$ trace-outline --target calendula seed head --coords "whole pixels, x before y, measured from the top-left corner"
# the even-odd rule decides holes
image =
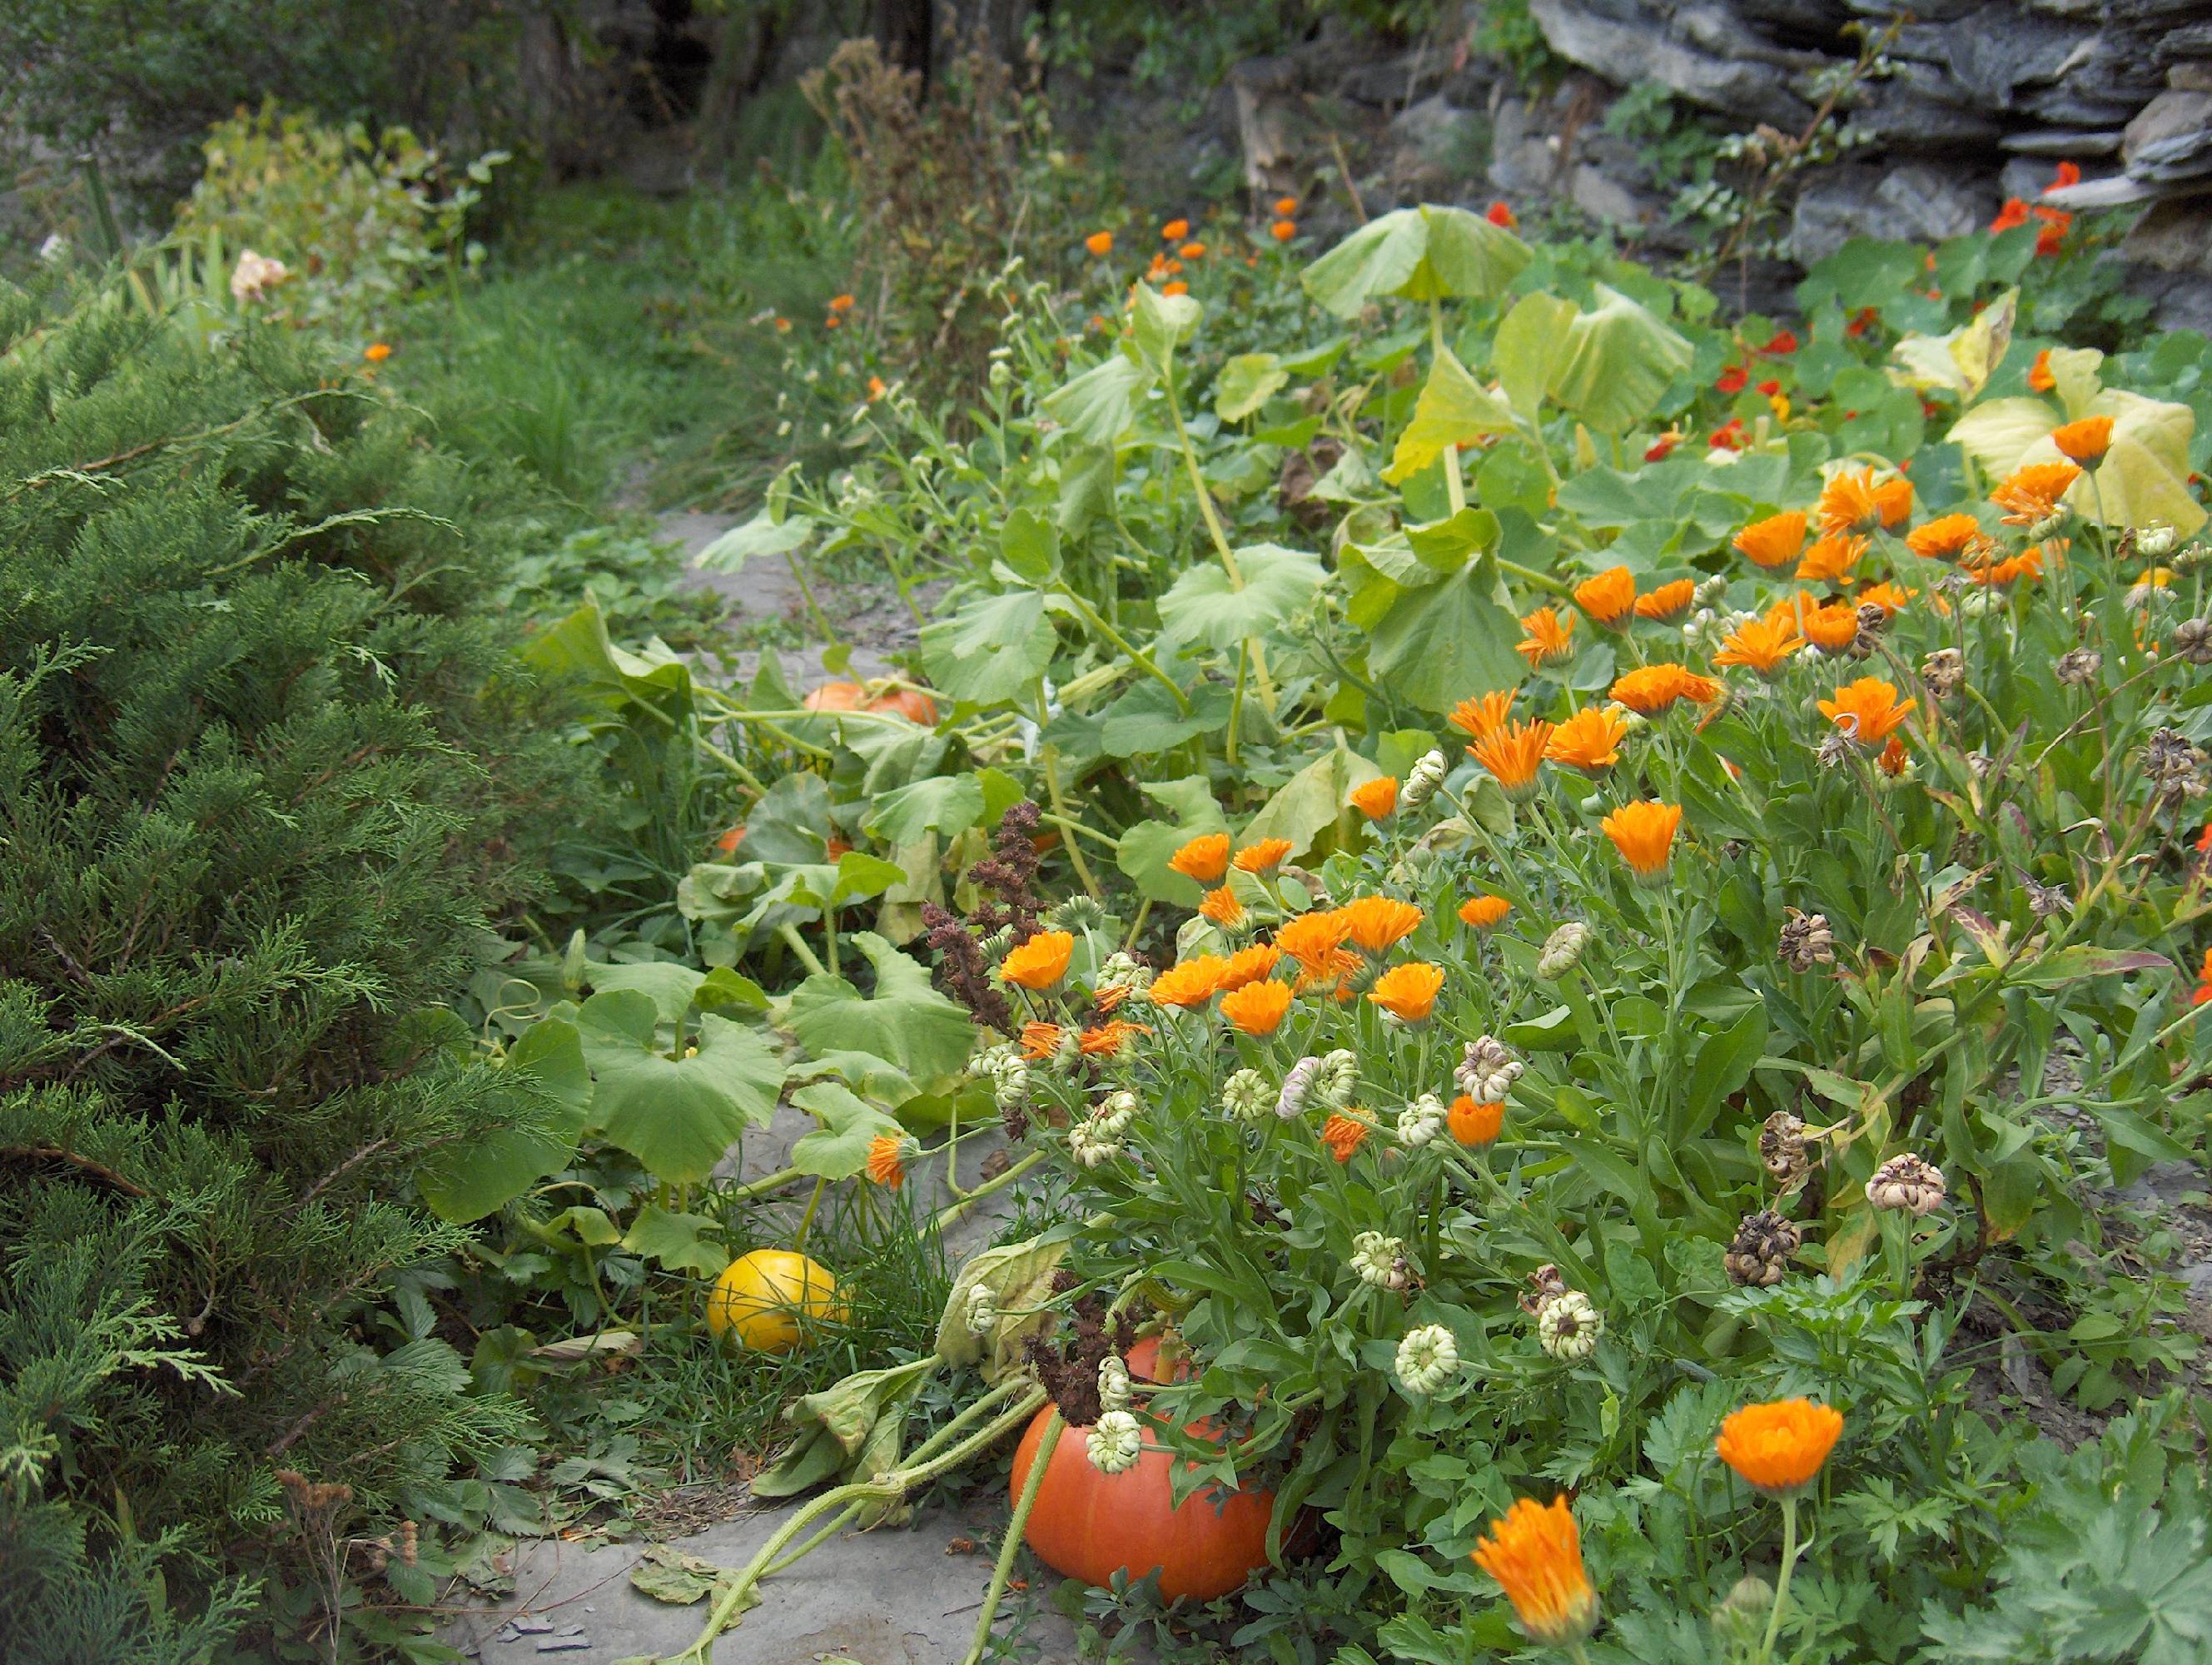
[[[1770,1115],[1763,1124],[1759,1142],[1760,1158],[1771,1179],[1786,1188],[1800,1182],[1809,1170],[1803,1121],[1787,1110],[1777,1110]]]
[[[2201,666],[2212,663],[2212,618],[2198,617],[2185,620],[2175,626],[2171,637],[2171,644],[2174,652],[2190,664]]]
[[[1453,1334],[1443,1325],[1426,1325],[1411,1330],[1403,1337],[1396,1352],[1395,1368],[1399,1382],[1410,1396],[1419,1398],[1432,1395],[1448,1384],[1459,1370],[1461,1360]]]
[[[1340,1110],[1350,1105],[1358,1085],[1358,1067],[1356,1055],[1348,1049],[1338,1048],[1322,1055],[1315,1083],[1315,1092],[1320,1102],[1332,1109]]]
[[[1110,1092],[1100,1104],[1093,1117],[1098,1133],[1109,1139],[1119,1139],[1133,1121],[1140,1106],[1138,1096],[1133,1091],[1124,1089]]]
[[[1223,1109],[1234,1120],[1250,1121],[1261,1117],[1274,1103],[1274,1095],[1259,1070],[1245,1067],[1234,1072],[1223,1085]]]
[[[1086,1453],[1092,1465],[1104,1474],[1121,1474],[1135,1466],[1142,1449],[1142,1430],[1133,1413],[1123,1408],[1103,1411],[1086,1436]]]
[[[1287,1073],[1275,1104],[1275,1114],[1284,1121],[1294,1118],[1302,1113],[1312,1092],[1322,1068],[1322,1060],[1310,1055],[1298,1059]]]
[[[1786,1273],[1788,1261],[1802,1244],[1802,1231],[1796,1224],[1772,1210],[1762,1210],[1745,1217],[1724,1255],[1724,1267],[1730,1281],[1737,1285],[1764,1287],[1779,1283]]]
[[[1965,666],[1962,654],[1955,648],[1942,648],[1931,653],[1923,660],[1921,670],[1923,684],[1930,696],[1938,701],[1948,700],[1957,693],[1964,680]]]
[[[1074,1160],[1085,1170],[1097,1170],[1120,1152],[1121,1145],[1115,1139],[1088,1120],[1074,1121],[1068,1128],[1067,1138],[1070,1152]]]
[[[1817,964],[1832,964],[1835,959],[1832,933],[1825,915],[1806,913],[1790,906],[1778,943],[1778,957],[1796,972],[1808,973]]]
[[[997,1322],[998,1316],[994,1292],[988,1285],[980,1282],[969,1286],[963,1321],[969,1334],[980,1337],[987,1334]]]
[[[1539,1342],[1547,1354],[1561,1362],[1575,1363],[1588,1358],[1595,1351],[1604,1328],[1602,1316],[1585,1293],[1571,1289],[1545,1299],[1536,1314]]]
[[[2174,800],[2201,794],[2206,788],[2206,753],[2176,730],[2163,726],[2150,736],[2142,753],[2142,769],[2154,790],[2165,799]]]
[[[1882,1163],[1864,1188],[1869,1200],[1876,1209],[1906,1212],[1918,1218],[1942,1206],[1948,1196],[1945,1179],[1940,1169],[1913,1153],[1904,1153]]]
[[[1118,1355],[1109,1352],[1100,1362],[1097,1373],[1097,1391],[1102,1407],[1106,1411],[1126,1410],[1129,1407],[1131,1395],[1130,1377],[1124,1360]]]
[[[1504,1101],[1526,1067],[1496,1038],[1486,1034],[1466,1044],[1463,1058],[1453,1073],[1458,1087],[1479,1103],[1498,1103]]]
[[[1540,952],[1536,969],[1539,977],[1547,981],[1558,981],[1577,965],[1589,937],[1589,927],[1578,921],[1568,921],[1557,927],[1547,938]]]
[[[1444,1127],[1447,1115],[1446,1108],[1438,1095],[1425,1094],[1401,1109],[1396,1120],[1396,1133],[1400,1142],[1409,1148],[1418,1149],[1426,1145],[1435,1139]]]
[[[1356,1275],[1372,1286],[1396,1291],[1405,1290],[1411,1283],[1403,1241],[1370,1230],[1355,1235],[1350,1264]]]
[[[2093,649],[2076,647],[2061,655],[2053,664],[2053,676],[2059,684],[2068,686],[2082,686],[2095,680],[2101,665],[2102,654]]]

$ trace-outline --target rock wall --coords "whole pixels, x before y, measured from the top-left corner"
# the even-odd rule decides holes
[[[2212,327],[2212,0],[1918,0],[1888,52],[1895,73],[1867,85],[1848,118],[1870,142],[1850,161],[1812,176],[1797,200],[1792,247],[1799,260],[1818,259],[1852,234],[1935,239],[1985,225],[2008,197],[2074,209],[2148,204],[2150,212],[2121,251],[2161,305],[2161,322]],[[1652,83],[1747,131],[1762,122],[1794,136],[1813,118],[1820,77],[1856,55],[1845,27],[1884,27],[1894,9],[1859,0],[1528,0],[1551,51],[1620,88]],[[2047,191],[2063,159],[2083,170],[2080,184]]]

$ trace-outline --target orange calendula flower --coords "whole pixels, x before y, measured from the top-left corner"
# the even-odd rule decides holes
[[[1683,813],[1680,806],[1650,801],[1634,801],[1623,805],[1604,818],[1600,825],[1640,882],[1655,883],[1662,881]]]
[[[1847,577],[1865,550],[1868,540],[1863,536],[1824,536],[1806,550],[1795,576],[1805,582],[1838,582]]]
[[[1834,699],[1820,701],[1818,708],[1849,738],[1863,746],[1876,747],[1884,743],[1913,711],[1917,702],[1911,697],[1899,702],[1893,684],[1870,676],[1837,689]]]
[[[1534,793],[1538,771],[1553,732],[1553,726],[1543,720],[1504,726],[1479,739],[1467,750],[1498,781],[1508,797],[1520,802]]]
[[[1462,1094],[1455,1097],[1448,1109],[1447,1127],[1457,1144],[1474,1148],[1484,1148],[1495,1142],[1501,1132],[1505,1105],[1501,1102],[1480,1103],[1468,1095]]]
[[[1824,534],[1833,538],[1869,533],[1881,524],[1881,508],[1871,467],[1861,471],[1841,471],[1827,481],[1816,506],[1817,520]]]
[[[1919,592],[1903,589],[1893,582],[1885,580],[1863,586],[1853,599],[1854,605],[1860,606],[1873,605],[1881,606],[1886,615],[1893,617]]]
[[[1823,1467],[1843,1430],[1844,1419],[1838,1410],[1802,1398],[1742,1407],[1723,1419],[1715,1444],[1717,1455],[1744,1480],[1769,1495],[1783,1495],[1808,1485]]]
[[[1693,673],[1678,663],[1662,662],[1635,669],[1617,678],[1608,693],[1611,699],[1647,717],[1662,714],[1679,700],[1686,699],[1699,704],[1711,703],[1723,693],[1721,684],[1711,678]]]
[[[1224,884],[1207,892],[1202,899],[1199,911],[1202,917],[1224,928],[1231,928],[1241,923],[1245,915],[1245,910],[1230,886]]]
[[[1041,1022],[1029,1022],[1023,1024],[1020,1033],[1020,1042],[1023,1056],[1033,1062],[1052,1059],[1059,1050],[1062,1034],[1060,1025]]]
[[[1286,217],[1296,214],[1299,207],[1299,199],[1293,196],[1285,195],[1276,199],[1273,204],[1273,210],[1277,216]]]
[[[1399,783],[1395,777],[1384,775],[1364,782],[1352,791],[1349,796],[1349,802],[1371,822],[1386,818],[1395,811],[1399,792]]]
[[[1856,606],[1844,601],[1816,606],[1805,606],[1801,599],[1796,614],[1796,623],[1805,638],[1825,653],[1836,653],[1850,647],[1857,635],[1858,626]]]
[[[896,1191],[902,1186],[906,1175],[906,1140],[899,1135],[883,1133],[874,1137],[868,1147],[866,1168],[867,1176],[872,1182]]]
[[[1575,604],[1596,624],[1613,627],[1630,613],[1636,596],[1633,575],[1626,566],[1617,566],[1600,573],[1577,585],[1572,592]]]
[[[1188,283],[1179,279],[1170,283],[1164,286],[1161,292],[1164,296],[1175,296],[1188,294]]]
[[[389,343],[379,341],[371,343],[364,349],[363,358],[372,363],[382,363],[392,355],[393,349]]]
[[[1449,715],[1448,721],[1477,739],[1496,732],[1509,721],[1516,690],[1497,690],[1476,698],[1462,699]]]
[[[1520,621],[1529,635],[1516,647],[1534,670],[1565,661],[1572,655],[1571,635],[1575,620],[1572,613],[1563,615],[1549,606],[1540,608]]]
[[[1666,583],[1638,598],[1634,605],[1635,615],[1644,619],[1664,623],[1678,618],[1688,611],[1695,596],[1696,586],[1694,580],[1685,578]]]
[[[1899,475],[1885,481],[1875,489],[1875,496],[1883,529],[1893,529],[1905,524],[1910,519],[1914,495],[1910,480]]]
[[[1167,222],[1161,228],[1161,235],[1164,241],[1179,244],[1188,237],[1190,228],[1187,219],[1176,218]]]
[[[1010,951],[1000,967],[1003,981],[1036,992],[1049,988],[1064,976],[1071,959],[1073,939],[1070,933],[1055,931],[1038,933]]]
[[[1206,245],[1200,241],[1191,241],[1182,244],[1177,250],[1178,258],[1186,260],[1200,260],[1207,252]]]
[[[1370,956],[1380,956],[1418,927],[1425,917],[1423,910],[1411,903],[1385,896],[1363,896],[1346,903],[1340,911],[1346,926],[1346,939]]]
[[[1340,908],[1312,911],[1288,920],[1275,932],[1275,946],[1297,960],[1310,974],[1319,974],[1329,969],[1349,933],[1350,925]]]
[[[1541,1645],[1563,1646],[1585,1638],[1596,1626],[1599,1602],[1584,1568],[1577,1525],[1564,1496],[1546,1507],[1527,1498],[1516,1500],[1504,1517],[1492,1522],[1489,1535],[1480,1540],[1470,1558],[1502,1586],[1525,1632]]]
[[[1790,510],[1747,526],[1733,540],[1733,547],[1763,568],[1777,569],[1788,566],[1798,559],[1803,549],[1809,519],[1803,510]]]
[[[1930,521],[1907,534],[1905,541],[1914,554],[1928,559],[1954,559],[1981,532],[1978,522],[1972,514],[1953,513]]]
[[[1629,732],[1629,725],[1620,708],[1589,706],[1576,713],[1555,727],[1544,751],[1547,760],[1595,777],[1619,763],[1619,746]]]
[[[1147,998],[1156,1006],[1188,1009],[1204,1005],[1218,989],[1220,978],[1227,963],[1218,956],[1203,955],[1181,962],[1158,974],[1146,992]]]
[[[2066,423],[2051,432],[2051,438],[2063,457],[2087,468],[2094,468],[2104,458],[2110,447],[2114,420],[2110,416],[2093,416]]]
[[[1225,992],[1239,988],[1271,975],[1282,957],[1283,951],[1272,944],[1260,944],[1247,947],[1229,957],[1223,963],[1218,980],[1218,987]]]
[[[2050,367],[2050,349],[2045,349],[2039,352],[2027,374],[2027,384],[2033,392],[2048,393],[2056,388],[2056,378]]]
[[[2080,477],[2081,471],[2073,461],[2027,465],[2015,471],[1990,492],[1991,501],[2005,511],[2004,524],[2027,526],[2045,520],[2054,513],[2061,500]]]
[[[1291,1005],[1292,993],[1288,985],[1270,979],[1251,982],[1224,994],[1219,1009],[1223,1016],[1242,1033],[1257,1037],[1271,1034],[1279,1027]]]
[[[1079,1037],[1079,1050],[1085,1056],[1119,1056],[1135,1036],[1152,1034],[1150,1027],[1115,1018],[1100,1026],[1083,1030]]]
[[[2207,949],[2198,975],[2198,985],[2191,996],[2190,1004],[2192,1007],[2212,1002],[2212,949]],[[2212,825],[2208,825],[2208,831],[2212,831]]]
[[[1771,678],[1790,656],[1801,651],[1806,644],[1787,608],[1779,608],[1764,618],[1746,621],[1723,636],[1722,650],[1712,656],[1716,666],[1741,666]]]
[[[1091,234],[1085,239],[1085,246],[1092,256],[1103,257],[1110,252],[1114,244],[1114,236],[1110,231],[1102,229]]]
[[[1442,968],[1417,961],[1395,966],[1378,977],[1367,996],[1369,1000],[1403,1022],[1419,1022],[1430,1018],[1445,978]]]
[[[1908,756],[1901,738],[1893,735],[1876,760],[1878,767],[1885,776],[1895,779],[1903,775]]]
[[[1296,237],[1297,228],[1295,221],[1289,218],[1281,218],[1272,222],[1269,228],[1271,236],[1279,242],[1286,242]]]
[[[1237,853],[1232,863],[1238,870],[1251,874],[1257,874],[1272,870],[1290,855],[1294,847],[1289,839],[1272,838],[1261,841]]]
[[[1469,927],[1480,930],[1487,930],[1498,925],[1510,914],[1511,904],[1506,898],[1496,895],[1484,894],[1469,897],[1462,903],[1457,910],[1458,917]]]
[[[829,310],[834,313],[841,313],[850,311],[856,303],[854,296],[848,293],[834,295],[829,303]]]
[[[1339,1164],[1347,1164],[1370,1131],[1364,1121],[1345,1115],[1332,1113],[1326,1120],[1320,1137]]]
[[[1204,835],[1185,842],[1169,860],[1169,867],[1205,886],[1218,885],[1226,875],[1231,840],[1226,833]]]

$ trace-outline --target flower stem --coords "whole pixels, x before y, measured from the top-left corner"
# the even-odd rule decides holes
[[[1796,1533],[1798,1498],[1793,1492],[1781,1498],[1784,1513],[1784,1543],[1777,1587],[1767,1626],[1753,1665],[1769,1665],[1779,1632],[1794,1567],[1799,1551]]]

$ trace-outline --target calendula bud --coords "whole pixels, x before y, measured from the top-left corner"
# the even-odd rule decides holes
[[[1698,585],[1693,595],[1693,605],[1701,608],[1717,608],[1727,596],[1730,581],[1725,574],[1716,574],[1704,580]]]
[[[1396,1121],[1397,1136],[1401,1143],[1410,1148],[1421,1148],[1435,1139],[1444,1126],[1447,1111],[1440,1097],[1433,1094],[1425,1094],[1401,1109]]]
[[[1589,936],[1589,927],[1578,921],[1569,921],[1559,926],[1549,935],[1540,951],[1536,969],[1539,977],[1547,981],[1556,981],[1563,977],[1578,963]]]
[[[1500,1042],[1486,1034],[1467,1044],[1462,1060],[1454,1071],[1455,1080],[1462,1091],[1480,1103],[1504,1102],[1526,1068]]]
[[[2063,532],[2070,518],[2070,510],[2062,507],[2028,527],[2027,540],[2031,543],[2040,543],[2056,537]]]
[[[1761,1640],[1775,1599],[1772,1587],[1763,1578],[1749,1574],[1737,1582],[1711,1615],[1711,1623],[1723,1655],[1731,1657],[1752,1652]]]
[[[1418,810],[1425,806],[1440,787],[1449,773],[1449,763],[1440,750],[1431,750],[1417,760],[1409,772],[1400,795],[1400,808],[1404,811]]]
[[[1131,1392],[1130,1379],[1125,1362],[1118,1355],[1109,1352],[1100,1362],[1097,1376],[1097,1391],[1102,1407],[1107,1411],[1127,1410],[1130,1405]]]
[[[1316,1085],[1316,1094],[1322,1103],[1333,1109],[1340,1110],[1349,1106],[1357,1087],[1358,1077],[1358,1061],[1354,1053],[1339,1048],[1321,1058]]]
[[[1126,1409],[1103,1411],[1086,1437],[1086,1452],[1092,1465],[1104,1474],[1117,1474],[1134,1467],[1142,1449],[1142,1428],[1133,1413]]]
[[[1461,1361],[1453,1334],[1443,1325],[1426,1325],[1409,1331],[1401,1341],[1395,1360],[1395,1375],[1407,1393],[1414,1398],[1425,1397],[1444,1387],[1459,1370]]]
[[[2134,537],[2136,553],[2152,559],[2163,558],[2173,551],[2179,541],[2178,531],[2172,524],[2161,521],[2148,522],[2136,528]]]
[[[1018,1107],[1026,1103],[1030,1080],[1030,1068],[1026,1061],[1018,1057],[1012,1057],[1005,1060],[995,1074],[994,1084],[994,1103],[1001,1111]]]
[[[1102,1006],[1109,1007],[1125,998],[1142,994],[1150,986],[1154,974],[1152,968],[1125,952],[1116,951],[1107,957],[1101,966],[1097,986],[1097,996]]]
[[[1239,1068],[1231,1074],[1223,1086],[1223,1109],[1231,1118],[1241,1121],[1254,1121],[1263,1115],[1271,1106],[1273,1098],[1262,1075],[1255,1068]]]
[[[1869,1201],[1877,1209],[1907,1212],[1920,1218],[1942,1206],[1947,1198],[1947,1185],[1941,1170],[1914,1154],[1907,1153],[1893,1158],[1882,1164],[1864,1188]]]
[[[1762,1210],[1746,1217],[1724,1255],[1724,1268],[1732,1284],[1765,1287],[1778,1283],[1785,1274],[1788,1261],[1802,1244],[1802,1232],[1795,1224],[1771,1210]]]
[[[1540,1344],[1547,1354],[1563,1362],[1579,1362],[1593,1354],[1604,1327],[1601,1315],[1586,1294],[1571,1289],[1545,1300],[1536,1315]]]
[[[1350,1264],[1356,1275],[1372,1286],[1401,1291],[1410,1285],[1410,1270],[1406,1262],[1403,1241],[1370,1230],[1355,1235]]]
[[[1287,1073],[1275,1104],[1275,1111],[1279,1119],[1288,1120],[1297,1116],[1304,1109],[1322,1069],[1322,1061],[1318,1057],[1306,1056],[1298,1060]]]
[[[1068,1129],[1067,1139],[1070,1152],[1075,1161],[1086,1170],[1097,1170],[1120,1152],[1121,1145],[1089,1120],[1073,1122]]]

